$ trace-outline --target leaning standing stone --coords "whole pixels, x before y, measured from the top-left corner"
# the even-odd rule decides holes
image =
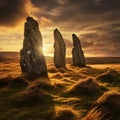
[[[64,40],[61,34],[58,30],[59,29],[55,29],[54,32],[54,63],[57,68],[64,67],[65,69],[66,65],[66,61],[65,58],[66,52],[66,48]]]
[[[20,57],[21,55],[20,62],[21,70],[23,74],[27,77],[31,78],[35,77],[39,77],[47,74],[47,70],[45,58],[42,51],[42,40],[41,33],[40,33],[38,24],[36,20],[35,20],[31,17],[27,17],[27,20],[24,27],[24,36],[23,47],[21,51],[20,52]]]
[[[72,53],[73,65],[80,67],[84,67],[86,65],[85,60],[84,54],[82,50],[80,41],[78,37],[74,34],[72,34],[73,40],[73,46]]]

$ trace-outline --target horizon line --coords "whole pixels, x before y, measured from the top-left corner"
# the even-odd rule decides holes
[[[87,56],[84,58],[91,58],[89,57],[97,58],[102,57],[100,58],[104,57],[102,58],[112,57],[116,57],[120,58],[120,56]],[[21,52],[15,51],[0,51],[0,53],[19,53]],[[43,55],[46,57],[55,57],[52,55]],[[72,56],[66,56],[66,58],[72,58]]]

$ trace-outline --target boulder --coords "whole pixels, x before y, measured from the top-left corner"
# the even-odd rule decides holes
[[[57,68],[64,67],[65,69],[66,65],[66,61],[65,58],[66,52],[66,48],[64,40],[61,34],[58,29],[55,29],[54,32],[54,63]]]
[[[78,37],[74,34],[72,34],[73,40],[73,47],[72,51],[73,65],[75,66],[82,67],[86,66],[84,54],[82,50],[80,41]]]
[[[47,74],[47,70],[45,58],[42,51],[42,40],[41,33],[40,33],[38,24],[36,20],[35,20],[31,17],[27,17],[27,20],[24,27],[24,36],[23,47],[21,51],[20,52],[20,57],[21,55],[20,62],[21,70],[22,72],[25,76],[30,78],[35,77],[39,77]]]

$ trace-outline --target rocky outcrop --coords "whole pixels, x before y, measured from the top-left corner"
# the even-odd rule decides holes
[[[73,44],[74,48],[72,50],[73,64],[74,65],[80,67],[84,67],[86,63],[85,64],[85,59],[84,54],[82,50],[80,41],[78,37],[74,34],[72,34],[73,40]]]
[[[66,56],[66,48],[65,43],[61,34],[58,30],[59,29],[55,29],[54,32],[54,63],[57,68],[64,67],[66,67],[65,54]]]
[[[38,24],[36,20],[35,20],[31,17],[27,17],[27,22],[25,23],[24,30],[24,36],[23,47],[21,51],[20,52],[20,56],[21,56],[20,60],[20,64],[22,72],[24,75],[31,78],[32,77],[37,77],[47,74],[47,69],[45,60],[42,50],[42,40],[41,33],[40,33]]]

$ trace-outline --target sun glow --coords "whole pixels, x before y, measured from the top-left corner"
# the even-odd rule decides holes
[[[43,46],[43,50],[42,48],[44,54],[47,54],[48,49],[44,47]]]
[[[52,47],[45,45],[47,46],[43,47],[43,54],[46,56],[53,56],[53,54],[54,52]]]

